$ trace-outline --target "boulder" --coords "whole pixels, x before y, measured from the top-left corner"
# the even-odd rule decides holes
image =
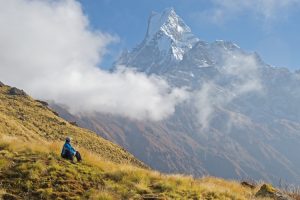
[[[75,126],[79,127],[78,126],[77,122],[73,121],[69,122],[71,125]]]
[[[59,113],[58,113],[50,108],[48,108],[53,114],[59,117]]]
[[[40,100],[36,100],[36,102],[38,102],[43,105],[43,106],[48,107],[49,104],[47,102]]]
[[[12,194],[9,194],[7,193],[2,196],[3,200],[21,200],[21,198]]]
[[[255,189],[256,185],[255,183],[251,183],[248,181],[242,181],[241,184],[244,188],[245,187],[252,189]]]
[[[8,94],[11,95],[15,95],[26,96],[27,95],[24,91],[14,87],[13,87],[9,90]]]
[[[272,185],[268,184],[263,184],[260,189],[256,194],[257,197],[270,198],[276,200],[293,200],[292,198],[287,195],[286,195],[275,188]]]

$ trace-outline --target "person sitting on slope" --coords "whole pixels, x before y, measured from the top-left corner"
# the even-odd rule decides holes
[[[62,150],[61,155],[63,158],[71,160],[73,163],[74,161],[74,157],[76,157],[77,161],[80,162],[82,160],[81,157],[80,153],[74,149],[70,143],[71,143],[71,138],[69,137],[67,137],[64,145],[63,146]]]

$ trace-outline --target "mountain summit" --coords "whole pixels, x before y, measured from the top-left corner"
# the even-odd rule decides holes
[[[176,13],[173,8],[166,8],[162,13],[152,12],[152,13],[149,18],[148,25],[147,33],[147,37],[153,37],[157,32],[162,31],[167,35],[171,37],[175,36],[180,33],[185,32],[191,33],[191,30],[184,22]]]
[[[217,40],[215,42],[209,43],[201,40],[193,34],[190,27],[186,25],[182,18],[178,16],[173,8],[166,8],[162,13],[152,12],[149,18],[146,35],[143,41],[135,48],[129,52],[124,52],[117,62],[117,65],[122,65],[135,68],[136,70],[144,72],[148,74],[156,74],[163,75],[183,71],[194,75],[199,73],[198,68],[213,66],[219,66],[223,64],[225,58],[234,53],[246,54],[239,46],[229,41]],[[172,77],[178,77],[175,73]],[[179,78],[182,79],[181,75]]]
[[[176,13],[173,8],[167,8],[161,13],[152,12],[151,16],[149,18],[148,22],[148,26],[146,36],[142,43],[136,48],[131,52],[124,53],[117,63],[123,65],[139,68],[140,71],[160,73],[167,71],[171,66],[177,63],[183,59],[184,54],[192,48],[199,40],[198,38],[194,36],[190,29],[184,22]]]
[[[184,22],[176,13],[173,8],[169,8],[164,10],[161,14],[153,12],[149,19],[147,32],[146,39],[145,43],[149,44],[153,42],[157,42],[160,51],[167,51],[171,48],[172,54],[175,60],[182,60],[183,56],[185,52],[193,47],[193,46],[199,39],[192,34],[191,30]]]

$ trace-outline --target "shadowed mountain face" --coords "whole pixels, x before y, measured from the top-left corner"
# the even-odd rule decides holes
[[[149,20],[147,33],[143,42],[130,52],[125,52],[116,63],[152,75],[158,75],[167,80],[170,85],[187,88],[190,93],[190,99],[177,107],[175,114],[163,121],[157,122],[151,122],[135,121],[119,117],[101,114],[83,114],[74,116],[58,105],[52,105],[63,117],[77,121],[80,125],[94,130],[102,136],[123,146],[137,157],[155,169],[166,172],[191,174],[198,176],[207,174],[229,178],[245,178],[262,179],[276,183],[281,179],[300,184],[300,82],[299,74],[291,72],[284,68],[276,68],[268,65],[255,53],[246,52],[232,42],[218,41],[207,43],[194,36],[190,29],[176,13],[173,9],[166,9],[162,14],[153,13]]]

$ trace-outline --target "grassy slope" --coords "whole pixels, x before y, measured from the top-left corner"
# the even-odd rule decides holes
[[[3,191],[25,199],[131,199],[151,199],[150,197],[158,199],[253,199],[256,191],[244,188],[238,183],[209,177],[197,180],[190,177],[186,177],[178,175],[163,175],[157,172],[128,165],[120,164],[104,161],[95,154],[90,154],[86,151],[82,152],[86,160],[82,163],[78,164],[73,164],[59,157],[59,143],[42,142],[43,146],[36,144],[25,142],[21,142],[15,138],[2,137],[0,144],[0,178]]]
[[[27,96],[7,95],[9,87],[0,87],[0,135],[2,134],[19,137],[23,140],[31,140],[64,141],[65,136],[72,136],[74,139],[74,145],[82,147],[95,152],[104,159],[118,163],[129,163],[134,165],[143,167],[145,165],[123,149],[116,145],[104,139],[99,137],[91,131],[69,124],[68,122],[57,116],[49,109],[38,102]]]
[[[164,175],[150,170],[128,153],[116,145],[99,137],[87,130],[72,125],[53,114],[51,110],[29,97],[7,95],[8,87],[0,87],[0,198],[9,199],[126,199],[256,199],[254,195],[258,189],[243,188],[239,183],[210,177],[199,179],[177,175]],[[75,139],[75,146],[79,148],[85,161],[79,164],[72,164],[68,161],[61,159],[59,155],[63,140],[66,135],[72,135]]]

